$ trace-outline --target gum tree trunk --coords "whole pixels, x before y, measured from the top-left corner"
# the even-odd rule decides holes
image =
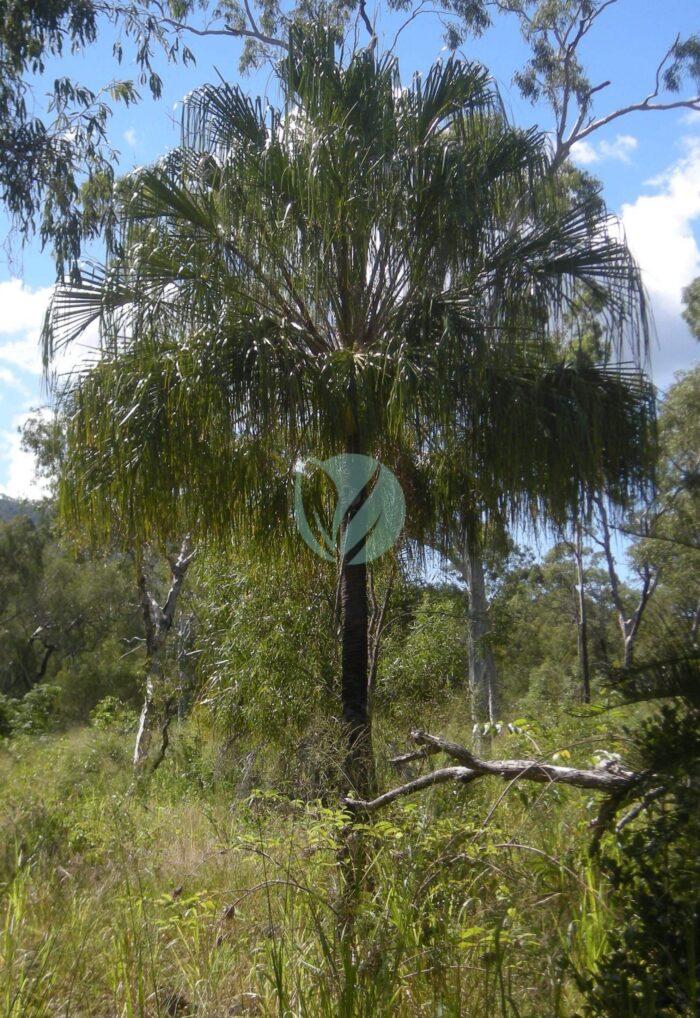
[[[576,533],[576,542],[574,548],[574,554],[577,571],[577,618],[578,652],[582,686],[582,699],[584,703],[591,703],[591,690],[590,669],[588,649],[588,631],[587,608],[585,596],[585,575],[583,557],[582,527],[577,524]]]
[[[634,650],[640,626],[650,599],[653,597],[660,578],[660,571],[652,567],[648,562],[641,565],[640,576],[642,584],[636,607],[630,614],[625,605],[620,588],[620,582],[613,554],[611,532],[604,500],[600,497],[596,502],[601,530],[600,539],[591,533],[592,538],[603,548],[607,565],[612,598],[616,611],[622,639],[623,651],[622,664],[626,669],[633,664]],[[642,519],[643,535],[648,536],[650,532],[650,520],[645,514]]]
[[[469,542],[465,537],[462,562],[463,578],[467,586],[469,595],[469,619],[467,624],[469,684],[472,702],[472,714],[474,722],[496,721],[498,717],[497,680],[495,660],[488,642],[488,603],[486,595],[484,562],[477,545],[470,546]]]
[[[139,577],[139,592],[146,639],[147,670],[145,695],[134,748],[133,765],[137,774],[145,769],[148,761],[153,732],[160,713],[164,713],[162,735],[162,745],[155,767],[161,762],[168,745],[169,706],[162,705],[159,711],[158,697],[163,695],[163,671],[162,660],[165,643],[174,621],[177,604],[189,566],[194,554],[189,536],[185,536],[178,557],[170,562],[171,574],[171,584],[164,606],[160,606],[148,588],[146,577],[142,571]]]

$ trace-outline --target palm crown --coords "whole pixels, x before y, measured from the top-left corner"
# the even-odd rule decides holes
[[[186,98],[181,146],[150,169],[134,171],[119,187],[117,231],[106,263],[57,291],[47,322],[46,354],[99,319],[103,349],[99,361],[67,388],[71,425],[63,508],[107,522],[116,501],[134,526],[227,532],[231,525],[281,523],[289,518],[287,475],[302,452],[374,451],[399,470],[410,490],[443,526],[467,487],[476,486],[481,505],[513,510],[538,501],[561,515],[586,488],[606,482],[621,497],[643,480],[650,409],[646,391],[618,372],[553,356],[557,320],[581,286],[593,293],[616,341],[645,338],[644,304],[638,272],[597,197],[573,200],[549,173],[545,138],[509,127],[484,68],[452,59],[402,89],[395,60],[364,49],[340,66],[330,35],[319,29],[292,34],[289,56],[277,68],[284,106],[274,110],[227,84],[205,87]]]

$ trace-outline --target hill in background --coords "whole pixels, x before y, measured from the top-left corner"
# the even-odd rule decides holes
[[[0,522],[6,522],[20,515],[25,515],[36,521],[40,515],[40,507],[39,503],[23,499],[16,499],[0,494]]]

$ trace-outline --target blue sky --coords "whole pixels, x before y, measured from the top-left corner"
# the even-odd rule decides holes
[[[700,113],[681,112],[635,114],[606,127],[580,147],[574,158],[603,181],[607,203],[621,218],[631,248],[640,263],[655,312],[657,338],[652,359],[655,381],[665,389],[676,371],[692,366],[700,351],[681,318],[681,290],[700,273]],[[31,409],[47,402],[40,371],[38,332],[54,276],[52,258],[32,243],[22,250],[8,247],[0,251],[0,492],[17,496],[38,494],[31,459],[20,451],[17,429]],[[583,52],[593,80],[612,80],[612,85],[601,94],[597,115],[642,98],[651,88],[657,63],[678,33],[689,34],[699,28],[695,0],[623,0],[609,10]],[[165,91],[159,103],[147,98],[135,106],[115,110],[109,133],[124,171],[154,159],[178,142],[178,103],[189,90],[219,74],[236,81],[240,44],[226,39],[197,40],[197,67],[165,66],[162,70]],[[464,56],[484,62],[494,76],[514,122],[550,127],[546,109],[535,109],[522,100],[512,82],[513,71],[523,64],[528,53],[512,19],[501,17],[483,38],[466,40]],[[417,71],[425,72],[444,52],[440,26],[434,15],[422,15],[403,31],[396,46],[404,81]],[[112,37],[108,35],[86,53],[47,67],[47,81],[67,73],[97,89],[110,76],[126,78],[134,72],[127,63],[116,71],[111,56]],[[243,85],[254,94],[269,93],[272,78],[268,69],[246,78]],[[378,20],[380,40],[390,46],[402,19],[395,15]],[[78,348],[70,356],[73,364],[85,353]],[[0,234],[6,235],[6,224],[0,215]]]

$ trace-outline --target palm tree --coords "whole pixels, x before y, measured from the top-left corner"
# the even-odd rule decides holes
[[[396,59],[363,49],[338,62],[332,37],[319,27],[291,32],[289,53],[276,69],[283,103],[277,110],[227,84],[203,87],[185,101],[181,146],[150,169],[137,170],[119,185],[117,227],[104,263],[56,291],[45,330],[45,357],[98,320],[103,343],[99,360],[63,392],[70,420],[61,502],[65,515],[105,535],[116,512],[130,535],[170,537],[186,531],[198,540],[230,537],[233,530],[300,544],[290,525],[289,479],[299,457],[356,453],[375,456],[397,472],[407,496],[409,528],[418,537],[448,532],[466,504],[511,517],[545,507],[550,515],[563,517],[601,486],[623,503],[645,482],[651,409],[644,387],[631,387],[612,369],[556,360],[552,337],[575,289],[585,286],[597,294],[617,339],[644,343],[647,323],[638,272],[598,200],[563,201],[547,171],[547,146],[541,134],[510,127],[484,68],[450,58],[402,89]],[[367,633],[366,567],[349,548],[341,561],[343,715],[350,735],[349,778],[361,790],[368,782]],[[345,527],[369,495],[365,489],[346,513]]]

